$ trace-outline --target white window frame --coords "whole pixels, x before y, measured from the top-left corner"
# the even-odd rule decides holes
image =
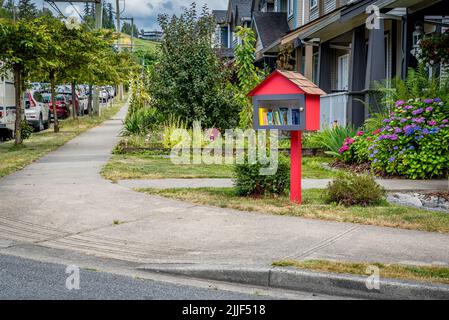
[[[293,16],[294,14],[294,5],[293,0],[287,0],[287,13],[289,18]]]
[[[338,62],[337,83],[337,90],[342,91],[348,91],[349,89],[349,63],[350,57],[349,53],[344,55],[338,57]],[[346,62],[346,70],[343,70],[342,65],[343,67],[343,63],[344,59]],[[344,83],[346,85],[343,85],[343,81]]]
[[[312,10],[318,7],[318,0],[310,0],[310,10]]]

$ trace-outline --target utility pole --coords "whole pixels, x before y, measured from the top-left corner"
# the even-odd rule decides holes
[[[125,17],[122,17],[121,20],[127,20],[131,21],[131,31],[132,29],[131,34],[131,52],[133,52],[134,46],[134,19],[133,17],[129,18]]]
[[[103,24],[103,13],[102,0],[54,0],[52,1],[46,1],[50,3],[54,2],[69,3],[71,4],[74,3],[95,3],[95,29],[98,30],[102,28]],[[99,90],[97,86],[93,86],[93,92],[90,92],[93,98],[92,109],[93,107],[93,114],[96,115],[100,115],[99,92]]]
[[[133,52],[134,46],[134,18],[131,18],[131,52]]]
[[[121,27],[120,14],[120,0],[116,0],[116,17],[117,31],[120,35],[121,31]],[[119,38],[118,42],[120,40],[120,36]]]
[[[120,46],[121,30],[120,11],[120,0],[116,0],[116,14],[118,39],[118,44],[117,42],[119,52],[121,51]],[[118,93],[120,100],[123,100],[124,98],[124,89],[123,84],[119,84],[118,87]]]
[[[103,24],[103,15],[102,0],[97,0],[95,3],[95,28],[96,30],[100,30],[102,28]],[[100,108],[99,94],[99,90],[98,86],[93,86],[93,92],[89,93],[92,95],[93,99],[93,115],[98,116],[99,116],[101,111]]]

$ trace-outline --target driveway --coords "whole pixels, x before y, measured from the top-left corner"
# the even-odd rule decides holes
[[[125,107],[115,118],[83,134],[21,171],[0,180],[0,248],[6,248],[24,243],[32,243],[47,247],[74,250],[101,257],[115,258],[142,263],[189,263],[247,265],[269,264],[274,260],[289,258],[294,259],[321,258],[383,262],[427,263],[449,264],[449,235],[295,218],[242,212],[196,205],[137,193],[124,187],[104,180],[99,173],[110,157],[111,151],[117,142],[123,119],[126,113]]]

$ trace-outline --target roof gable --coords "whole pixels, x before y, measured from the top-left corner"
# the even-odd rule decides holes
[[[306,78],[301,74],[297,72],[289,71],[283,71],[277,70],[270,75],[260,84],[255,88],[248,94],[249,96],[262,95],[291,94],[325,95],[326,93],[317,86],[312,82]]]
[[[277,40],[289,32],[290,30],[289,26],[287,22],[287,14],[279,12],[256,12],[253,16],[254,25],[258,34],[258,38],[260,38],[264,49],[269,46]]]

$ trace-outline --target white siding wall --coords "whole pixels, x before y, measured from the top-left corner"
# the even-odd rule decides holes
[[[337,1],[335,0],[324,0],[324,14],[326,14],[335,10],[336,9]]]

